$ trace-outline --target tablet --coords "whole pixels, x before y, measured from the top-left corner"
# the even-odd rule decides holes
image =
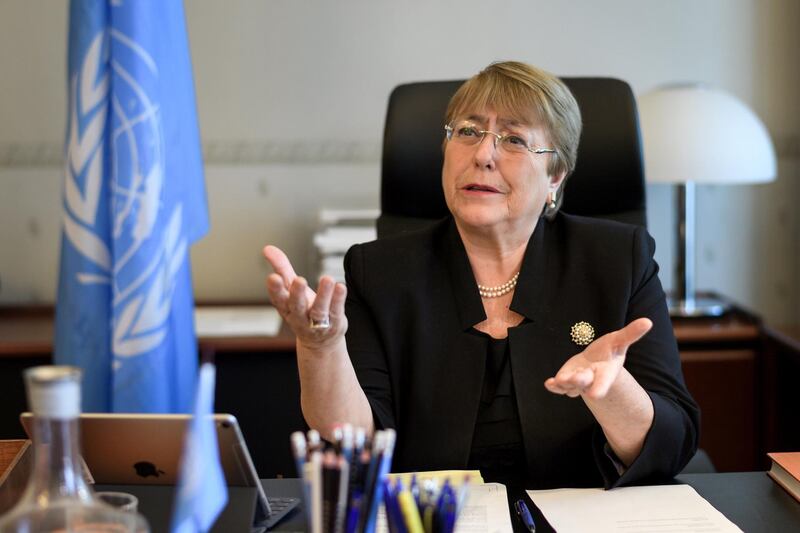
[[[180,463],[186,432],[192,417],[188,414],[91,413],[82,413],[79,420],[82,456],[96,484],[165,485],[177,485],[180,470]],[[274,515],[259,479],[237,420],[232,414],[213,414],[219,448],[220,461],[228,486],[254,487],[257,493],[259,513],[263,517]],[[20,414],[20,419],[27,434],[32,437],[34,420],[32,413],[27,412]]]

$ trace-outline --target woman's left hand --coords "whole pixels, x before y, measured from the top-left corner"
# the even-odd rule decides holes
[[[633,321],[623,328],[604,335],[594,341],[583,351],[570,358],[559,370],[556,375],[545,381],[545,386],[551,393],[564,394],[570,397],[584,396],[593,400],[599,400],[605,398],[621,371],[628,348],[648,332],[652,326],[652,322],[645,317]]]

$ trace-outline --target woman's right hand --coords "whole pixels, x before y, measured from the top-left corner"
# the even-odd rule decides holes
[[[347,329],[347,321],[344,310],[344,305],[347,293],[345,285],[337,282],[329,276],[322,276],[315,294],[304,278],[297,276],[286,254],[276,246],[268,245],[263,250],[264,256],[271,265],[275,272],[268,276],[266,286],[272,302],[284,320],[293,331],[299,343],[309,350],[329,350],[344,340],[344,335]]]

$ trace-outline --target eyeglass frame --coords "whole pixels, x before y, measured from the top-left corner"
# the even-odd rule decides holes
[[[481,137],[479,141],[475,143],[475,147],[482,142],[486,134],[491,134],[494,138],[493,147],[497,149],[498,142],[502,142],[503,139],[512,136],[520,137],[518,136],[520,135],[511,133],[504,135],[499,134],[490,130],[477,130]],[[530,146],[528,142],[523,139],[521,139],[525,144],[525,149],[531,153],[538,154],[552,153],[557,155],[557,150],[552,148],[534,148]],[[444,128],[446,132],[446,141],[451,142],[454,131],[452,124],[445,124]]]

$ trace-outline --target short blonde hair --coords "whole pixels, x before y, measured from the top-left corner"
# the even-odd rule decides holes
[[[446,123],[449,124],[464,113],[491,108],[495,111],[526,124],[543,124],[553,148],[558,152],[551,158],[548,168],[549,175],[564,173],[568,177],[575,167],[582,125],[579,107],[572,93],[560,79],[550,73],[524,63],[513,61],[493,63],[465,82],[450,100],[446,114]]]

